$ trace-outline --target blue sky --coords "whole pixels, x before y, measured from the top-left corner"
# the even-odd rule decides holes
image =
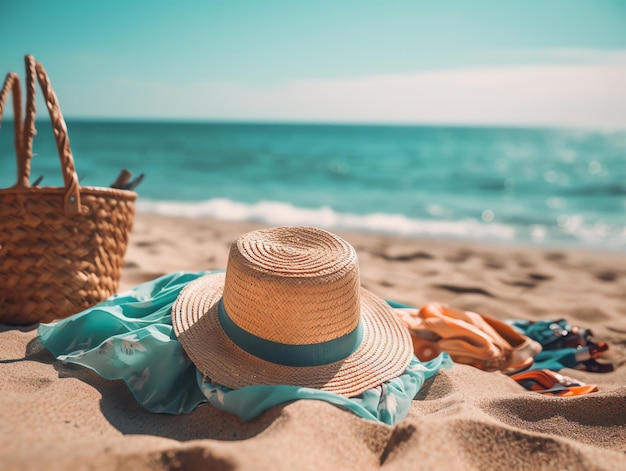
[[[80,117],[330,122],[532,125],[626,128],[626,2],[616,0],[490,1],[323,1],[137,1],[0,1],[0,72],[23,71],[23,55],[31,52],[47,68],[66,117]]]

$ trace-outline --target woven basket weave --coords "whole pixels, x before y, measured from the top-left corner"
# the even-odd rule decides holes
[[[0,93],[0,119],[9,94],[13,96],[15,146],[17,161],[17,182],[12,188],[0,189],[0,322],[12,324],[27,324],[67,317],[102,301],[117,291],[135,209],[134,204],[137,194],[133,191],[99,187],[80,187],[75,169],[66,126],[54,92],[44,68],[31,56],[26,56],[26,112],[22,123],[19,77],[9,72]],[[50,116],[61,165],[64,187],[39,187],[30,185],[30,164],[32,157],[32,143],[35,133],[35,78],[39,82]]]

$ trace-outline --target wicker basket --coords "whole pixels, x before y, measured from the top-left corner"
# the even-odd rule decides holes
[[[9,95],[13,96],[15,148],[17,159],[17,182],[12,188],[0,189],[0,322],[14,324],[27,324],[66,317],[100,302],[117,291],[125,254],[134,216],[136,193],[128,190],[98,187],[80,187],[78,180],[64,119],[44,68],[31,56],[26,56],[26,111],[22,122],[19,78],[15,73],[9,73],[0,92],[0,119]],[[32,157],[32,143],[35,133],[35,76],[39,83],[49,112],[59,155],[64,182],[64,187],[40,187],[30,185],[30,164]]]

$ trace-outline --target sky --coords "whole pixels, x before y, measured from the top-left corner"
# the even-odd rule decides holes
[[[0,0],[0,73],[14,71],[23,76],[23,55],[30,53],[46,67],[66,118],[151,119],[344,123],[545,126],[626,129],[626,1],[616,0],[525,0],[356,1],[350,0],[165,1],[127,0],[88,1]]]

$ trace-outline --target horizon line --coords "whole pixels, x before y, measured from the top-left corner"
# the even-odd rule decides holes
[[[347,121],[319,120],[280,120],[209,118],[187,117],[142,117],[132,116],[122,117],[100,116],[64,116],[65,122],[98,122],[174,124],[200,124],[233,125],[303,126],[374,127],[457,128],[486,129],[548,130],[563,131],[614,132],[626,132],[626,127],[612,126],[564,125],[552,124],[492,123],[437,122]],[[14,123],[13,115],[0,121],[0,130],[5,124]],[[50,122],[50,117],[46,115],[36,117],[36,122]]]

